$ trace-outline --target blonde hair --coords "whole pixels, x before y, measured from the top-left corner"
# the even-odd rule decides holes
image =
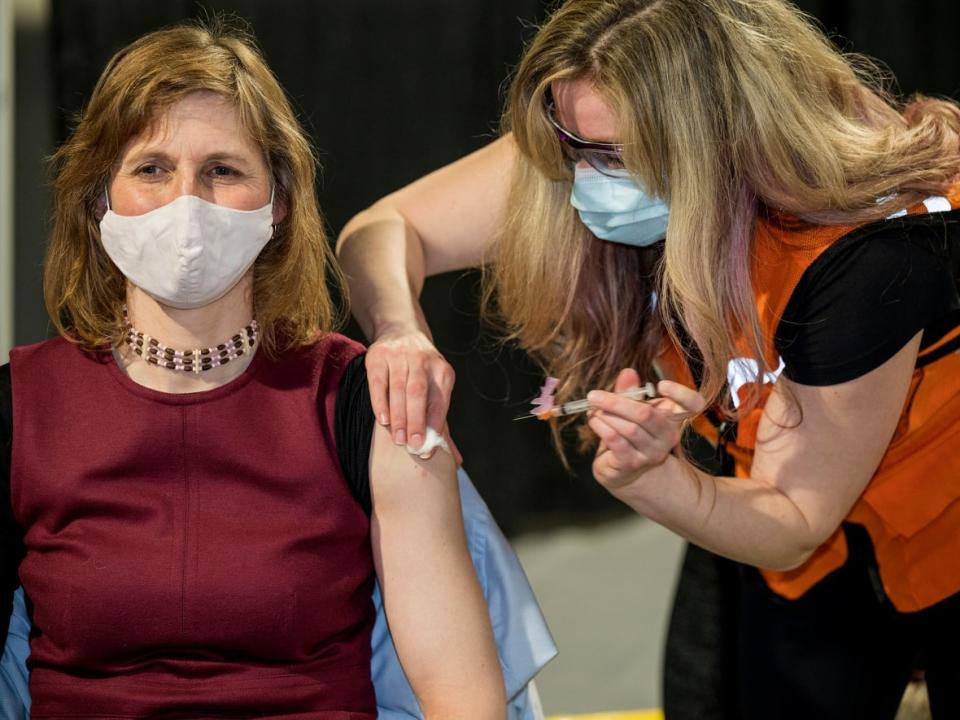
[[[96,208],[126,142],[152,125],[160,113],[189,94],[200,91],[212,91],[236,104],[241,124],[263,151],[273,176],[276,195],[288,211],[254,264],[253,303],[265,351],[272,353],[312,341],[320,331],[332,329],[342,317],[331,298],[327,283],[342,288],[341,276],[332,256],[315,196],[316,161],[309,142],[285,94],[247,31],[219,17],[205,23],[184,24],[147,34],[116,53],[105,68],[69,139],[52,155],[53,224],[44,265],[44,293],[48,312],[62,336],[88,349],[120,344],[122,331],[122,311],[126,290],[126,281],[101,246]]]
[[[816,225],[878,220],[948,186],[960,170],[960,112],[955,103],[918,97],[901,109],[884,89],[879,71],[862,57],[840,54],[808,18],[784,0],[568,0],[549,19],[529,45],[515,74],[502,127],[513,132],[521,153],[514,174],[505,229],[495,248],[496,263],[487,275],[486,303],[496,302],[511,335],[541,360],[548,372],[564,379],[560,397],[611,384],[620,368],[631,365],[646,373],[662,342],[664,328],[678,344],[677,320],[685,327],[703,360],[702,392],[711,403],[722,400],[728,359],[737,356],[737,336],[744,337],[758,363],[758,377],[766,370],[750,276],[751,238],[759,206],[780,209]],[[651,251],[598,241],[585,230],[568,202],[572,175],[544,109],[550,83],[560,80],[588,80],[618,116],[625,163],[646,189],[670,204],[670,219],[661,261]],[[653,288],[657,290],[658,310],[650,306]]]

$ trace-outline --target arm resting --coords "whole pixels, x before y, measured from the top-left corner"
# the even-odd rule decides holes
[[[504,684],[485,601],[466,546],[454,462],[449,454],[441,451],[429,460],[421,460],[392,443],[385,428],[375,428],[370,468],[373,511],[371,524],[373,549],[389,627],[405,672],[426,717],[504,718],[506,705]]]

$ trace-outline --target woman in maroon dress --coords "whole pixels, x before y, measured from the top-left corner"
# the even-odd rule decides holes
[[[336,319],[326,283],[337,280],[314,195],[315,164],[308,142],[283,92],[253,44],[241,31],[215,26],[180,26],[147,35],[116,54],[105,70],[71,138],[54,156],[54,223],[45,266],[45,300],[60,337],[13,351],[3,379],[12,393],[12,414],[3,430],[10,440],[9,489],[3,488],[3,618],[14,588],[21,581],[32,609],[31,688],[33,717],[233,717],[374,718],[377,710],[370,676],[371,590],[377,576],[400,659],[427,716],[501,717],[505,709],[504,691],[487,612],[464,540],[453,457],[445,451],[418,458],[372,422],[360,345],[329,331]]]

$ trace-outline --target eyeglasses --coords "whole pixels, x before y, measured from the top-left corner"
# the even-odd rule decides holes
[[[569,160],[575,164],[585,161],[592,167],[602,174],[613,177],[626,177],[630,175],[623,162],[622,155],[623,145],[614,143],[590,142],[576,136],[559,124],[555,117],[555,106],[552,102],[547,107],[547,117],[555,129],[563,151]]]

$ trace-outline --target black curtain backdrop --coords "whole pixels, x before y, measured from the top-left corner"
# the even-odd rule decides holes
[[[249,21],[268,60],[296,106],[319,151],[323,169],[318,192],[332,235],[356,212],[388,192],[490,141],[495,135],[506,79],[524,44],[553,3],[540,0],[351,0],[344,2],[305,0],[53,0],[51,40],[59,138],[62,142],[111,53],[142,34],[184,19],[225,11]],[[625,511],[589,478],[589,459],[575,460],[572,474],[562,467],[551,448],[547,428],[534,421],[512,422],[512,418],[524,413],[542,378],[516,349],[502,348],[477,323],[477,273],[446,275],[429,280],[422,299],[440,349],[454,365],[458,379],[449,421],[468,470],[507,533],[543,528],[561,522],[593,522]],[[843,49],[860,51],[883,59],[898,76],[902,91],[958,95],[960,83],[954,60],[955,28],[960,27],[960,2],[905,3],[900,0],[806,0],[798,5],[817,16]],[[355,326],[346,331],[359,339]]]

